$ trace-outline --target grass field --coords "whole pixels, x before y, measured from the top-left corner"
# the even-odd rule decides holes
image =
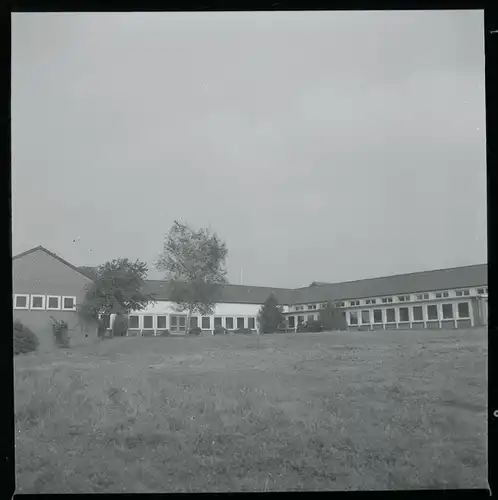
[[[184,338],[124,338],[109,340],[74,352],[16,357],[15,365],[17,493],[158,492],[468,488],[487,487],[486,386],[487,343],[485,330],[467,331],[402,331]]]

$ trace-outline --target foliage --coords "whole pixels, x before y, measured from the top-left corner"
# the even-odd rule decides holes
[[[225,243],[207,229],[194,230],[186,224],[175,220],[173,225],[166,237],[162,253],[156,263],[156,268],[161,271],[165,271],[170,284],[171,300],[176,303],[179,312],[187,311],[187,325],[190,325],[190,317],[196,313],[205,316],[212,314],[215,306],[220,297],[221,286],[227,282],[225,262],[228,251]]]
[[[221,326],[216,326],[214,329],[214,335],[224,335],[228,334],[228,330],[225,328]]]
[[[320,323],[322,324],[325,331],[338,330],[347,330],[347,323],[345,318],[342,313],[342,309],[332,302],[328,301],[325,308],[320,309],[319,318]]]
[[[121,312],[126,314],[133,310],[143,310],[149,303],[154,301],[154,297],[143,290],[144,281],[148,272],[147,264],[138,260],[133,262],[126,258],[112,259],[96,269],[97,278],[88,288],[83,304],[79,307],[79,312],[82,316],[96,319],[101,315]]]
[[[188,330],[188,334],[193,335],[200,335],[202,330],[200,329],[202,328],[198,327],[199,326],[191,328]]]
[[[267,298],[267,299],[261,308],[258,314],[258,323],[260,327],[262,333],[274,333],[278,327],[284,320],[282,309],[273,293]]]
[[[17,355],[36,351],[39,345],[39,341],[37,337],[29,328],[25,326],[18,320],[16,320],[13,325],[14,354]]]
[[[69,346],[68,325],[65,321],[61,320],[57,320],[51,315],[52,322],[53,320],[52,328],[54,336],[55,343],[58,347],[63,348],[68,348]]]
[[[113,337],[126,336],[128,328],[128,316],[121,313],[117,313],[113,324],[112,331]]]
[[[318,320],[313,320],[306,323],[306,331],[311,332],[320,332],[324,330],[323,324]]]

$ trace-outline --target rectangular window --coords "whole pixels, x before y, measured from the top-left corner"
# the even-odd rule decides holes
[[[202,329],[210,329],[210,317],[202,317],[201,323],[202,327]]]
[[[423,311],[422,306],[414,306],[413,309],[413,315],[414,321],[423,321]]]
[[[417,300],[428,300],[429,298],[429,293],[424,293],[422,294],[417,294],[416,297]]]
[[[243,329],[244,327],[244,318],[242,317],[238,317],[237,320],[237,329]]]
[[[477,294],[482,295],[484,294],[484,288],[478,288],[477,290]]]
[[[294,328],[295,326],[295,320],[294,316],[289,316],[288,319],[289,328]],[[249,318],[249,328],[252,329],[250,325],[250,320],[254,318]]]
[[[326,304],[323,304],[322,302],[321,307],[322,309],[326,308]]]
[[[14,308],[17,309],[29,309],[29,295],[20,294],[16,294],[14,297]]]
[[[443,319],[452,319],[453,317],[453,308],[452,304],[444,304],[443,303],[442,308]]]
[[[367,305],[374,304],[376,304],[376,299],[367,299],[366,302]]]
[[[366,310],[362,310],[364,311],[361,311],[361,318],[362,324],[370,324],[370,311]]]
[[[48,297],[47,295],[47,310],[60,310],[61,306],[61,297],[59,296],[53,296],[49,295]]]
[[[376,309],[373,311],[374,319],[374,323],[382,323],[383,321],[383,317],[382,310],[378,309]]]
[[[225,321],[226,327],[228,330],[232,330],[234,327],[233,317],[226,317]]]
[[[139,327],[139,316],[135,315],[131,315],[130,317],[129,315],[129,328],[132,329],[138,329]]]
[[[149,315],[144,315],[143,318],[143,329],[153,329],[153,316]]]
[[[167,327],[166,316],[162,315],[163,316],[157,316],[157,329],[160,330],[165,330]]]
[[[388,308],[390,309],[386,309],[386,322],[391,323],[392,323],[396,322],[395,315],[395,309],[393,308]]]
[[[436,292],[435,297],[438,298],[442,298],[442,292]]]
[[[198,327],[198,317],[196,316],[192,316],[190,319],[190,329],[193,329]]]
[[[358,315],[356,311],[350,311],[350,325],[357,325],[358,323]]]
[[[382,303],[391,303],[393,302],[393,298],[392,297],[388,297],[386,298],[382,298]]]
[[[248,320],[248,328],[252,330],[255,329],[255,318],[253,317],[249,317]],[[292,319],[294,322],[294,318],[292,315]]]
[[[312,305],[308,305],[308,310],[316,310],[317,308],[318,307],[314,304]]]
[[[62,309],[65,310],[75,310],[76,308],[76,297],[66,296],[62,298]]]
[[[410,301],[410,295],[400,295],[402,296],[398,296],[398,300],[401,302],[406,302]]]
[[[215,317],[214,320],[214,328],[221,328],[222,326],[222,318],[220,317]]]
[[[468,318],[470,317],[469,304],[466,302],[462,302],[464,303],[458,303],[458,317],[461,318]]]
[[[456,292],[456,296],[459,297],[464,296],[468,296],[470,295],[470,291],[467,289],[465,290],[457,290]]]
[[[185,331],[186,327],[186,317],[184,316],[179,316],[178,319],[178,327],[180,331]]]
[[[314,320],[314,316],[312,315],[308,315],[307,318],[307,322],[312,322]]]
[[[408,307],[402,307],[399,309],[400,321],[401,322],[408,322],[409,320],[409,311]]]
[[[428,305],[427,308],[427,314],[428,320],[438,320],[438,310],[436,305]]]
[[[450,297],[449,296],[449,291],[444,291],[443,293],[443,297],[446,298]]]
[[[41,295],[31,295],[31,309],[45,309],[45,296]]]
[[[350,305],[353,306],[357,306],[361,303],[360,302],[359,300],[352,300],[354,301],[350,301]]]
[[[304,321],[304,316],[298,316],[298,324],[303,323]]]
[[[344,307],[345,306],[345,302],[341,301],[340,303],[339,301],[339,307]]]
[[[178,317],[176,316],[171,316],[170,319],[170,327],[172,328],[176,328],[178,325]]]

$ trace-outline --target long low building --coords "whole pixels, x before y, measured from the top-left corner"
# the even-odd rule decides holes
[[[487,325],[488,308],[487,264],[476,265],[398,275],[338,283],[315,282],[306,287],[294,289],[236,285],[221,285],[219,300],[212,315],[191,318],[191,326],[199,326],[204,332],[212,332],[218,325],[231,330],[243,329],[257,330],[257,313],[267,298],[273,293],[282,307],[288,326],[294,329],[300,322],[318,319],[320,309],[330,300],[340,307],[350,330],[449,328],[465,328]],[[95,326],[81,321],[76,312],[88,285],[94,278],[92,268],[84,267],[77,268],[57,255],[40,246],[13,257],[13,283],[14,319],[19,319],[36,332],[42,331],[44,336],[50,336],[52,320],[51,316],[68,322],[76,339],[83,341],[96,334]],[[156,299],[141,311],[132,311],[129,316],[129,335],[157,335],[166,330],[174,334],[184,334],[187,328],[187,314],[178,311],[177,305],[171,301],[171,288],[166,280],[146,280],[144,289]]]

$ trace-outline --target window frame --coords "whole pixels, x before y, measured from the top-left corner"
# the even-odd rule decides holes
[[[61,296],[47,295],[46,300],[46,310],[61,310],[62,304],[62,298]],[[55,299],[53,298],[58,299],[58,307],[55,308],[49,307],[50,299]]]
[[[400,307],[398,311],[399,319],[399,323],[404,322],[402,323],[410,322],[410,308],[406,306],[404,307]],[[402,319],[401,315],[401,311],[404,310],[406,310],[406,315],[407,319]]]
[[[393,324],[394,324],[397,322],[396,313],[396,308],[392,307],[390,308],[386,308],[385,311],[386,311],[385,313],[386,323]],[[388,311],[393,311],[393,320],[389,320],[388,315]]]
[[[46,296],[44,295],[36,294],[32,294],[30,297],[30,310],[46,310]],[[33,299],[35,299],[36,298],[42,298],[42,306],[40,307],[34,307],[33,304]]]
[[[412,313],[413,321],[415,322],[419,322],[424,321],[423,306],[421,305],[417,306],[413,306],[412,309]],[[420,319],[416,319],[415,316],[415,309],[420,310],[420,314],[421,318]]]
[[[373,324],[382,324],[384,320],[384,318],[383,309],[374,309],[373,312]],[[377,321],[375,317],[376,317],[376,312],[380,312],[380,321]]]
[[[470,308],[470,304],[467,300],[466,302],[458,302],[457,305],[457,319],[468,319],[471,317]],[[461,316],[460,313],[460,307],[461,305],[465,305],[467,308],[467,316]]]
[[[133,315],[128,316],[128,329],[133,330],[140,329],[140,315],[135,314]],[[131,325],[131,319],[133,318],[137,318],[137,326],[135,327]]]
[[[225,318],[225,328],[228,330],[234,330],[234,317],[232,316],[228,316],[226,317]],[[232,324],[230,328],[228,325],[228,324],[227,320],[231,320]]]
[[[14,309],[17,310],[29,310],[30,308],[30,295],[28,294],[14,294]],[[25,307],[21,307],[17,306],[17,297],[24,297],[26,300],[26,305]]]
[[[371,321],[370,310],[361,310],[361,316],[360,314],[361,320],[361,324],[364,325],[370,325],[371,323]],[[367,313],[368,315],[368,322],[364,322],[364,313]]]
[[[167,315],[157,315],[156,318],[156,325],[158,330],[166,330],[167,328]],[[159,320],[160,318],[164,318],[164,326],[159,326]]]
[[[455,314],[454,310],[453,305],[452,303],[445,303],[447,304],[442,304],[441,308],[442,316],[441,320],[451,320],[455,319]],[[449,317],[445,316],[445,306],[449,306],[451,311],[451,316]]]
[[[439,315],[439,309],[437,305],[435,304],[428,304],[426,308],[427,316],[427,320],[430,321],[438,321],[440,320]],[[436,313],[436,317],[432,318],[431,319],[429,311],[431,307],[435,308]]]
[[[61,310],[66,311],[76,311],[76,296],[62,296],[61,309]],[[73,299],[73,306],[72,308],[68,308],[64,307],[65,305],[65,299]]]
[[[145,314],[143,315],[142,316],[142,329],[145,330],[154,330],[154,315],[149,314]],[[145,324],[145,318],[149,318],[150,317],[151,319],[151,325],[150,327],[146,327]]]
[[[358,311],[349,311],[349,325],[351,326],[355,326],[359,325]],[[353,323],[353,319],[354,317],[355,321]]]
[[[211,317],[209,316],[201,316],[201,330],[207,330],[211,329]],[[208,327],[204,326],[205,320],[209,321],[208,322]]]
[[[254,330],[256,327],[256,318],[254,317],[248,317],[248,329]],[[252,326],[250,326],[251,321],[252,319]],[[295,317],[293,316],[292,316],[293,318]]]
[[[382,298],[382,303],[384,304],[388,304],[393,303],[393,298],[391,297],[386,297]]]

